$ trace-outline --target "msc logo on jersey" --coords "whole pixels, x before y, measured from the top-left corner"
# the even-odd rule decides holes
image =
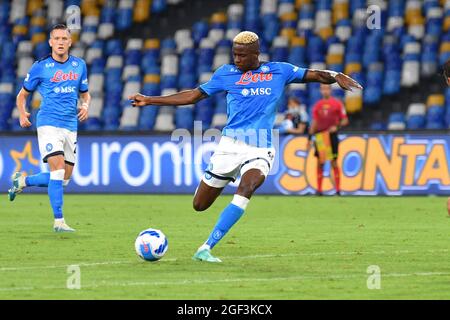
[[[59,70],[57,71],[56,71],[52,78],[49,80],[52,82],[58,82],[70,80],[77,80],[79,75],[80,74],[75,73],[72,71],[71,71],[68,73],[64,73],[63,71]]]
[[[241,92],[241,94],[245,97],[250,95],[253,96],[266,95],[270,95],[271,93],[272,88],[251,88],[249,89],[243,89]]]
[[[71,93],[76,92],[76,87],[74,86],[68,86],[64,87],[55,87],[53,91],[56,93]]]

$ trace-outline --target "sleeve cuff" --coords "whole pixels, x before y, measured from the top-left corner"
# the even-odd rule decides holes
[[[79,90],[80,93],[85,93],[89,91],[88,89],[86,90]]]
[[[199,86],[198,89],[198,90],[204,94],[204,95],[209,96],[210,96],[203,88]]]
[[[30,93],[34,91],[35,90],[31,90],[25,87],[25,86],[21,87],[26,91]]]

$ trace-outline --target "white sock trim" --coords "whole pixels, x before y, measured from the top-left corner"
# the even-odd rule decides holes
[[[245,210],[250,200],[247,198],[237,194],[235,194],[231,203],[239,207],[244,210]]]
[[[205,250],[203,249],[211,250],[211,248],[206,242],[201,246],[199,247],[198,251]]]
[[[63,182],[63,187],[65,187],[69,184],[70,180],[71,179],[66,179],[68,180],[64,179]]]
[[[19,183],[19,187],[22,188],[23,188],[27,187],[26,182],[26,176],[23,176],[19,177],[18,181]]]
[[[63,169],[58,169],[60,170],[51,171],[50,174],[50,180],[64,180],[65,170]]]

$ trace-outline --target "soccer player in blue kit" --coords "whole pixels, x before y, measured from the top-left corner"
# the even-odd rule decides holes
[[[328,84],[337,82],[344,90],[363,89],[356,81],[344,74],[326,70],[304,69],[285,62],[259,62],[259,38],[254,32],[243,31],[234,38],[232,51],[235,64],[226,64],[217,69],[210,80],[197,88],[166,96],[145,96],[139,93],[129,97],[133,106],[158,105],[180,105],[193,104],[209,96],[222,91],[227,91],[227,109],[228,121],[222,132],[222,136],[194,196],[193,206],[196,211],[203,211],[210,207],[226,185],[240,174],[241,178],[237,191],[231,202],[222,212],[208,239],[193,256],[194,261],[221,262],[219,258],[213,256],[210,251],[242,216],[252,195],[264,181],[269,172],[274,160],[275,150],[272,145],[272,133],[276,112],[277,103],[282,96],[286,85],[293,82],[318,82]]]
[[[63,189],[69,182],[76,159],[77,127],[78,121],[85,121],[88,117],[88,109],[91,98],[88,89],[88,78],[86,64],[83,59],[69,55],[69,49],[71,45],[71,37],[70,30],[64,24],[58,24],[53,27],[50,33],[49,43],[52,54],[35,62],[32,66],[24,81],[23,86],[17,96],[16,102],[20,116],[19,120],[21,127],[26,128],[31,126],[29,119],[30,114],[26,109],[26,100],[30,93],[37,89],[43,98],[36,120],[39,149],[43,162],[47,162],[51,172],[43,172],[30,176],[24,176],[20,171],[13,174],[13,186],[7,191],[10,201],[14,200],[17,194],[25,188],[30,186],[47,187],[50,201],[54,216],[54,232],[71,232],[76,231],[67,225],[63,216]],[[81,106],[77,107],[79,92],[82,102]]]

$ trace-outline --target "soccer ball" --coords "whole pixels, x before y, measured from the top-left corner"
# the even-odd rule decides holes
[[[166,237],[162,231],[155,229],[149,228],[139,233],[138,237],[136,238],[135,245],[135,249],[138,256],[147,261],[156,261],[160,259],[164,256],[167,251],[168,247],[168,241]]]

